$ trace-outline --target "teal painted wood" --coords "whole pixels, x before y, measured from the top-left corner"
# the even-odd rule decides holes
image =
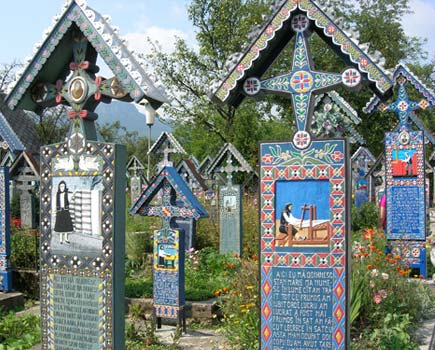
[[[221,187],[219,197],[220,227],[220,241],[219,250],[221,254],[234,253],[241,257],[242,251],[242,189],[240,185],[233,185],[231,186]]]
[[[125,170],[126,152],[124,146],[87,140],[80,133],[72,133],[65,142],[41,147],[41,274],[40,280],[41,296],[41,317],[42,349],[65,347],[73,349],[124,349],[124,302],[125,216]]]

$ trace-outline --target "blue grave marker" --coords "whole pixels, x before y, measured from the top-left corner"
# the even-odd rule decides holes
[[[8,167],[0,167],[0,292],[10,292],[12,289],[12,275],[9,264],[10,254],[10,211],[9,188],[9,171]]]
[[[274,14],[256,34],[247,51],[235,61],[232,69],[218,85],[213,98],[218,102],[238,106],[245,96],[260,97],[262,93],[271,93],[290,98],[292,102],[297,130],[291,142],[265,142],[260,145],[260,192],[260,283],[261,293],[260,350],[267,350],[334,350],[349,349],[348,289],[349,285],[348,256],[350,203],[349,199],[350,177],[348,166],[347,141],[342,139],[315,140],[309,131],[314,104],[314,96],[330,90],[342,84],[351,89],[358,88],[360,83],[368,85],[378,93],[386,93],[393,86],[388,77],[364,51],[349,36],[331,20],[332,16],[319,6],[315,0],[287,0],[275,3]],[[309,52],[308,39],[315,31],[334,51],[350,65],[342,74],[320,72],[315,69]],[[258,76],[263,75],[293,37],[294,49],[291,72],[261,80]]]
[[[153,314],[160,328],[162,318],[169,318],[176,319],[186,332],[185,315],[184,270],[184,230],[177,226],[176,219],[192,219],[196,220],[207,216],[207,212],[197,200],[184,181],[174,167],[165,167],[144,191],[130,210],[130,214],[137,214],[145,216],[156,216],[162,218],[162,228],[154,232],[153,297]],[[152,200],[162,190],[162,200],[160,205],[151,205]]]
[[[435,105],[435,95],[418,80],[405,65],[397,65],[393,77],[397,88],[397,99],[389,103],[384,103],[377,97],[373,97],[366,107],[365,111],[370,112],[377,108],[382,112],[395,112],[399,119],[399,123],[393,132],[387,132],[385,138],[385,151],[386,165],[385,186],[387,214],[387,236],[390,245],[397,246],[396,239],[402,244],[408,246],[407,251],[415,250],[426,237],[426,220],[425,155],[425,138],[434,144],[435,140],[431,132],[427,130],[415,114],[415,110],[422,110]],[[426,277],[426,257],[422,250],[418,259],[407,256],[402,256],[402,260],[420,270],[420,275]],[[406,86],[409,82],[412,86],[425,97],[419,101],[409,100]],[[412,121],[420,130],[414,132],[411,126]]]

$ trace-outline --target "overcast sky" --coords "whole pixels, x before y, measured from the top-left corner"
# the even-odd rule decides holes
[[[112,23],[120,28],[120,34],[126,37],[131,48],[136,51],[143,52],[148,50],[147,36],[158,39],[162,47],[166,52],[172,50],[175,36],[183,37],[194,46],[195,40],[194,30],[188,20],[187,11],[188,0],[88,0],[88,4],[100,13],[110,15],[112,19]],[[0,14],[0,42],[0,63],[9,63],[14,60],[23,61],[25,57],[32,55],[34,44],[41,41],[43,32],[51,23],[54,16],[59,13],[64,2],[63,0],[16,0],[14,1],[2,1],[2,10]],[[435,57],[435,0],[410,0],[414,14],[405,16],[403,23],[407,34],[420,36],[429,40],[427,47],[431,58]]]

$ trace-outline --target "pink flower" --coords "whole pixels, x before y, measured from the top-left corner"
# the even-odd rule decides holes
[[[382,302],[382,298],[380,294],[378,293],[374,293],[373,300],[375,304],[380,304]]]
[[[377,269],[373,269],[371,272],[371,276],[374,277],[378,277],[379,273]]]
[[[379,290],[379,292],[378,292],[382,299],[383,299],[387,298],[388,294],[386,290],[382,289],[383,290]]]

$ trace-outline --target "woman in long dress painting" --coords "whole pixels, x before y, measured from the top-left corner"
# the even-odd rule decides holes
[[[60,244],[66,243],[69,244],[69,233],[73,232],[74,230],[69,208],[68,189],[65,181],[60,181],[58,185],[58,189],[56,195],[56,215],[54,231],[60,234]]]

